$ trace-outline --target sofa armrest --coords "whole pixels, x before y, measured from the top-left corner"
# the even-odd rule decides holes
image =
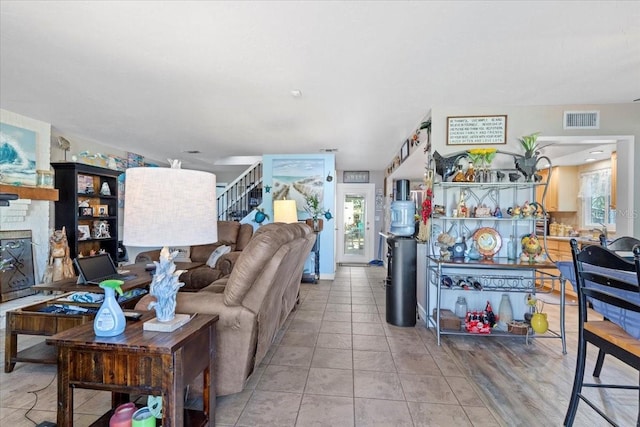
[[[153,250],[141,252],[137,255],[135,259],[135,263],[140,263],[144,262],[149,263],[155,261],[159,261],[160,255],[160,249],[156,249],[158,250]]]
[[[242,252],[240,251],[235,251],[222,255],[216,264],[216,268],[222,272],[222,276],[226,276],[230,275],[236,263],[238,258]]]
[[[226,287],[229,277],[230,276],[225,276],[215,281],[208,286],[202,289],[201,292],[206,293],[204,292],[219,293],[223,293]]]

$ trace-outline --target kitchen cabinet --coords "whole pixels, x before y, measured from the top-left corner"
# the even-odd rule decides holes
[[[542,182],[548,181],[549,183],[546,195],[543,201],[544,189],[544,185],[536,189],[536,201],[543,204],[548,212],[573,212],[577,211],[577,196],[579,189],[578,166],[563,166],[561,167],[553,167],[551,171],[551,177],[548,176],[549,169],[544,169],[537,172],[542,176]]]

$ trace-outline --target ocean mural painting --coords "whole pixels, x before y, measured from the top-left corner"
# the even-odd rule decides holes
[[[36,185],[36,133],[30,130],[17,127],[0,122],[0,182],[13,185]]]
[[[312,159],[274,159],[272,163],[272,177],[273,181],[272,186],[273,200],[286,199],[295,200],[298,212],[305,213],[306,198],[315,194],[322,205],[323,197],[324,173],[324,160]]]

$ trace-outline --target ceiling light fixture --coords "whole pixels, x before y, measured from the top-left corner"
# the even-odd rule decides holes
[[[596,160],[595,158],[587,158],[586,157],[585,162],[592,162]]]
[[[292,89],[291,94],[294,98],[298,98],[302,96],[302,94],[301,90],[293,90]]]
[[[589,154],[601,154],[605,152],[602,150],[592,150],[594,151],[590,151]]]

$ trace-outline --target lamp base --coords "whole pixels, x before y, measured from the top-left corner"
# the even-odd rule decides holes
[[[143,330],[150,331],[167,332],[171,332],[179,328],[187,323],[191,320],[192,316],[187,314],[175,314],[175,316],[172,320],[165,322],[161,322],[156,318],[152,319],[143,323]]]

